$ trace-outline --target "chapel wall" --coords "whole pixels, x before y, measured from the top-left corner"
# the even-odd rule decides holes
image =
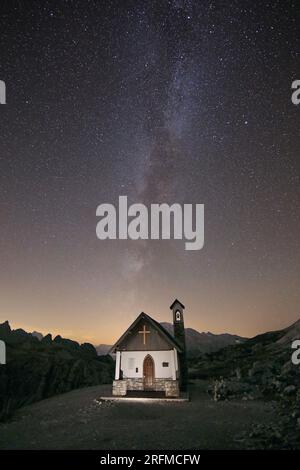
[[[173,374],[173,370],[176,369],[174,353],[174,349],[166,351],[122,351],[121,356],[121,361],[120,368],[123,373],[123,378],[143,378],[143,363],[145,358],[148,354],[151,355],[154,361],[155,371],[155,378],[165,378],[174,379]]]

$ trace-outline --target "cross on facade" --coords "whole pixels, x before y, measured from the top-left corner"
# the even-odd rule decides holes
[[[151,334],[149,333],[151,332],[146,330],[146,326],[144,325],[143,324],[143,329],[140,331],[138,331],[139,334],[143,334],[143,343],[145,346],[146,342],[146,334]]]

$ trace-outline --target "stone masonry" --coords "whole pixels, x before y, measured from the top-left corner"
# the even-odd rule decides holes
[[[143,391],[144,387],[143,378],[137,378],[135,379],[131,378],[125,378],[121,380],[114,380],[113,385],[113,395],[118,396],[126,396],[127,390],[134,391]],[[166,379],[155,379],[153,390],[156,391],[164,391],[167,398],[168,397],[179,397],[179,385],[178,380]]]
[[[127,390],[127,384],[125,380],[115,380],[113,381],[113,385],[112,394],[115,396],[126,396]]]

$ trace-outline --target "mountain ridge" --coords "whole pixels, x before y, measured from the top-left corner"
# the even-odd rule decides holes
[[[200,332],[195,329],[191,328],[185,328],[187,351],[190,356],[198,355],[200,353],[204,353],[213,352],[218,350],[229,345],[241,343],[248,339],[237,335],[233,335],[229,333],[215,334],[208,332]],[[99,356],[107,354],[112,345],[100,344],[101,345],[95,346],[95,348]],[[166,322],[161,322],[160,325],[167,330],[167,332],[173,335],[173,324]]]

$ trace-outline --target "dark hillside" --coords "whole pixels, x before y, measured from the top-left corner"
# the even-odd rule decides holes
[[[16,408],[51,396],[78,388],[112,382],[114,363],[110,356],[98,357],[95,349],[91,344],[85,343],[81,345],[76,342],[56,336],[53,341],[50,334],[40,340],[35,336],[20,329],[11,331],[10,324],[6,322],[0,325],[0,338],[6,342],[7,352],[7,364],[0,366],[0,419],[6,419]]]

